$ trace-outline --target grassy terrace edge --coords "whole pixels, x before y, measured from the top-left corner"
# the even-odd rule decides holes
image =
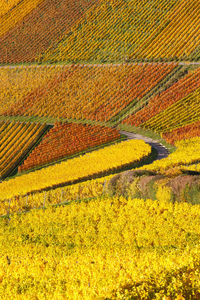
[[[121,65],[138,64],[151,64],[158,63],[162,64],[164,63],[181,65],[190,66],[200,65],[200,59],[196,61],[180,60],[166,60],[162,59],[158,60],[144,59],[139,59],[137,60],[128,60],[109,62],[101,62],[99,63],[95,61],[90,61],[70,62],[64,61],[54,62],[48,61],[50,62],[30,62],[10,63],[11,64],[7,63],[4,64],[0,63],[0,68],[4,68],[9,67],[7,68],[24,67],[30,67],[34,66],[36,67],[55,66],[71,66],[78,65],[87,67],[92,66],[100,66],[98,67],[105,66]]]
[[[56,123],[75,123],[80,124],[97,125],[109,127],[113,127],[115,125],[111,122],[102,122],[93,120],[85,119],[70,119],[45,117],[33,116],[19,116],[21,115],[15,116],[2,116],[1,114],[0,119],[0,123],[1,121],[18,122],[22,122],[39,123],[49,125],[53,125]]]
[[[164,145],[170,153],[174,152],[176,149],[176,147],[166,142],[161,136],[161,135],[151,130],[142,128],[140,127],[136,127],[126,124],[118,124],[116,128],[120,130],[122,130],[133,133],[142,135],[146,137],[148,137],[158,142],[159,143]]]

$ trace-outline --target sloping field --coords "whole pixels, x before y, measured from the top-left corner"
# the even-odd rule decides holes
[[[43,169],[16,177],[0,184],[0,200],[8,199],[16,195],[24,195],[38,191],[62,186],[82,180],[92,176],[106,174],[106,172],[113,171],[129,165],[137,164],[142,160],[148,157],[151,153],[151,146],[140,140],[132,140],[128,141],[124,141],[87,154],[86,155],[77,157]],[[122,154],[126,152],[126,156]],[[16,191],[16,186],[18,187],[17,192]]]
[[[78,65],[64,66],[33,66],[25,68],[21,67],[10,68],[2,68],[0,71],[3,81],[0,83],[1,97],[0,103],[2,104],[0,110],[1,115],[8,119],[15,117],[16,118],[29,121],[33,118],[48,123],[59,121],[72,121],[80,120],[85,122],[89,121],[94,122],[102,122],[114,125],[120,123],[131,125],[154,130],[163,133],[198,122],[200,118],[199,111],[200,67],[180,66],[173,63],[157,63],[153,64],[145,63],[142,64],[129,64],[109,65],[101,66],[97,65],[91,66]]]
[[[29,0],[0,0],[0,213],[0,299],[67,299],[71,300],[122,299],[199,300],[200,294],[200,147],[200,0]],[[125,136],[120,135],[119,130],[130,137],[126,131],[136,133],[145,140],[125,140]],[[160,159],[157,150],[165,146],[165,158]]]
[[[59,70],[50,67],[46,68],[44,67],[38,68],[34,66],[30,68],[26,68],[25,66],[21,66],[13,69],[9,68],[10,67],[4,68],[0,68],[0,115],[2,115],[8,110],[15,105],[19,105],[23,102],[23,98],[33,90],[37,90],[41,85],[47,85],[47,82],[54,76],[59,76]]]
[[[101,126],[95,126],[79,124],[69,123],[64,124],[57,124],[44,136],[42,140],[39,144],[31,153],[28,157],[18,169],[20,172],[27,170],[53,162],[63,158],[69,157],[73,155],[77,155],[95,147],[104,144],[114,141],[120,138],[119,132],[115,129],[105,127]]]
[[[102,63],[106,62],[145,61],[198,60],[200,43],[199,39],[200,31],[200,6],[199,1],[193,0],[188,1],[182,0],[156,0],[152,1],[122,0],[111,1],[83,0],[79,1],[55,0],[25,0],[21,1],[8,1],[1,12],[0,21],[0,63],[14,63],[38,61],[43,62],[67,62],[71,63],[90,62]]]
[[[166,132],[188,124],[190,124],[199,120],[200,118],[200,88],[199,88],[194,92],[192,93],[168,107],[168,108],[155,116],[148,121],[143,124],[144,127],[149,128],[155,131],[160,132]]]
[[[5,14],[20,2],[20,0],[1,0],[0,5],[0,17]]]
[[[0,125],[0,178],[4,177],[10,173],[13,169],[17,167],[17,166],[38,139],[44,132],[47,126],[39,124],[29,123],[1,122]]]
[[[165,173],[166,170],[168,170],[172,169],[176,167],[180,167],[184,165],[187,166],[187,165],[191,165],[200,161],[200,137],[195,137],[189,139],[183,140],[176,142],[176,150],[172,153],[166,158],[159,160],[155,161],[151,164],[150,165],[141,167],[141,169],[146,169],[156,171],[160,173]]]
[[[43,0],[33,0],[35,1],[29,0],[21,0],[23,1],[19,1],[11,10],[7,11],[7,13],[1,16],[0,21],[1,26],[0,29],[0,36],[2,36],[8,32],[10,30],[16,26],[18,22],[22,21],[24,17],[30,13],[33,9],[37,7],[37,5]]]
[[[57,62],[59,61],[76,62],[111,62],[133,60],[187,60],[189,57],[195,60],[199,54],[192,54],[200,44],[199,36],[200,34],[200,5],[199,1],[193,0],[187,1],[183,0],[157,1],[131,1],[119,0],[117,1],[100,1],[100,4],[95,9],[88,13],[83,18],[72,30],[72,34],[65,37],[53,50],[49,49],[42,57],[41,61]]]
[[[176,141],[184,139],[188,139],[196,136],[200,136],[200,121],[198,121],[191,124],[186,125],[179,128],[163,134],[164,139],[168,141],[169,143],[173,143]]]
[[[3,16],[0,20],[0,63],[9,63],[30,62],[35,61],[35,58],[43,52],[50,46],[54,44],[60,40],[63,34],[67,34],[72,26],[76,23],[85,12],[88,9],[97,1],[95,0],[89,0],[91,1],[83,0],[79,1],[71,0],[62,0],[58,1],[52,0],[41,0],[29,1],[31,5],[30,5],[27,0],[22,1],[23,8],[20,9],[20,4],[13,10],[9,12],[9,16],[7,15]]]
[[[12,76],[13,80],[9,87],[11,91],[9,96],[10,105],[2,109],[1,114],[7,116],[27,116],[50,117],[56,120],[65,119],[83,119],[101,121],[108,121],[115,116],[130,104],[135,105],[151,90],[173,71],[177,64],[165,64],[140,64],[96,66],[57,66],[37,67],[40,71],[35,79],[37,85],[35,89],[26,88],[27,83],[25,79],[35,72],[35,67],[25,68],[21,70],[22,75],[25,81],[19,82],[17,74],[18,72],[18,67],[11,70],[7,69],[3,69],[3,75],[7,77],[6,72]],[[47,80],[40,84],[40,77],[45,77],[49,67],[53,75],[49,79],[49,72]],[[7,89],[4,93],[4,85],[2,88],[2,101],[6,101],[7,97]],[[15,101],[15,97],[20,97],[19,101]],[[14,97],[12,93],[16,93]]]
[[[93,142],[92,136],[95,130],[94,125],[100,121],[105,125],[115,125],[120,123],[137,126],[155,131],[162,134],[171,143],[184,138],[199,136],[198,123],[200,119],[199,108],[200,69],[198,67],[180,66],[174,63],[149,63],[135,64],[108,65],[102,66],[97,65],[91,66],[78,65],[64,66],[37,66],[6,68],[0,70],[3,79],[0,84],[1,98],[1,120],[28,122],[33,121],[43,123],[54,123],[58,121],[67,122],[73,121],[90,122],[93,126],[88,127],[91,138],[90,142],[82,130],[86,125],[72,125],[81,131],[71,135],[82,138],[82,147],[76,143],[72,147],[68,133],[62,130],[69,125],[61,125],[58,132],[55,127],[48,133],[52,133],[52,141],[48,134],[19,169],[20,170],[27,170],[51,163],[71,155],[77,155],[77,153],[98,145],[111,141],[107,134],[103,137],[103,126],[99,132],[99,142]],[[50,138],[49,147],[44,143]],[[42,147],[43,142],[47,148]],[[106,132],[111,132],[107,127]],[[183,134],[178,136],[179,131]],[[64,142],[64,136],[67,135]]]
[[[140,110],[134,114],[130,116],[124,121],[130,124],[135,126],[139,126],[150,119],[156,115],[160,112],[164,110],[171,105],[176,102],[187,96],[198,88],[200,87],[200,68],[196,69],[198,70],[192,71],[191,71],[185,76],[175,83],[170,87],[149,100],[148,105],[145,106]]]
[[[163,59],[168,58],[174,59],[175,58],[181,59],[185,59],[199,46],[200,24],[199,16],[200,14],[200,5],[199,1],[194,0],[186,1],[185,0],[178,3],[177,2],[172,11],[168,13],[163,23],[146,39],[136,55],[139,59],[145,57],[148,59],[159,58]],[[166,20],[168,21],[166,24]]]
[[[75,203],[67,207],[50,208],[46,210],[36,210],[24,215],[11,217],[9,222],[5,219],[0,219],[0,233],[2,237],[0,241],[0,259],[2,287],[0,294],[1,298],[13,298],[17,296],[25,298],[44,298],[48,295],[52,299],[128,299],[132,298],[151,299],[191,299],[198,299],[200,286],[199,278],[200,274],[200,247],[199,243],[200,227],[200,207],[184,203],[173,204],[162,201],[135,199],[127,199],[123,197],[107,198],[101,199],[99,198],[89,202]]]
[[[170,142],[173,143],[177,140],[192,137],[199,136],[199,126],[200,114],[199,110],[200,106],[200,98],[199,94],[200,86],[200,67],[190,72],[178,81],[162,92],[150,98],[147,105],[143,107],[138,111],[123,120],[123,124],[128,124],[145,128],[162,133],[165,138]]]

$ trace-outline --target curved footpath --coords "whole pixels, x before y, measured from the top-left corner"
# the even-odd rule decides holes
[[[152,147],[158,152],[158,155],[156,159],[154,160],[159,160],[165,158],[169,155],[169,152],[167,148],[163,145],[157,141],[147,137],[143,136],[142,135],[129,132],[125,131],[120,131],[121,134],[126,135],[128,139],[137,139],[142,140],[149,144]]]

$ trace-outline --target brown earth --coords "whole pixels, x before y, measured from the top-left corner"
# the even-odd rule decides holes
[[[107,192],[113,195],[117,194],[118,195],[129,196],[133,198],[137,198],[137,197],[146,199],[150,197],[153,201],[157,199],[156,195],[158,188],[161,183],[162,187],[170,188],[171,194],[171,201],[185,202],[189,202],[193,204],[200,204],[200,175],[190,175],[184,174],[170,177],[165,175],[153,174],[149,173],[149,175],[147,170],[140,170],[143,171],[139,174],[133,170],[134,171],[123,172],[113,177],[107,184]],[[135,182],[136,188],[131,190],[131,185]]]

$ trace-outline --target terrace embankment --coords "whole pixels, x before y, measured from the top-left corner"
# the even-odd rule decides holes
[[[196,172],[196,174],[185,174],[183,173],[175,176],[163,175],[152,171],[142,170],[134,170],[132,171],[128,171],[118,174],[112,178],[110,180],[107,187],[107,192],[112,195],[122,195],[126,197],[137,198],[149,199],[156,200],[162,200],[176,202],[174,201],[183,202],[188,202],[192,204],[200,204],[200,173]]]

